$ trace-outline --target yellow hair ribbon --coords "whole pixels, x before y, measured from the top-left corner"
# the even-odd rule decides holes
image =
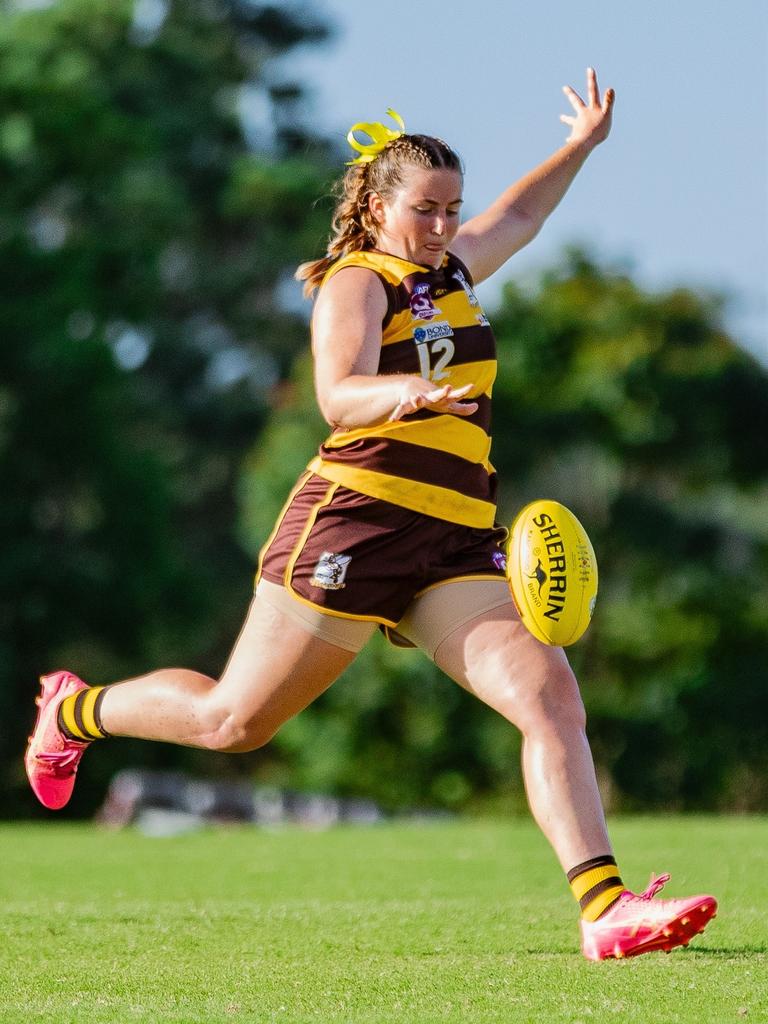
[[[386,112],[399,126],[400,130],[394,130],[379,122],[362,122],[354,124],[348,133],[347,139],[351,147],[362,155],[348,162],[348,165],[369,163],[373,161],[388,143],[400,137],[405,131],[405,126],[400,114],[388,107]],[[368,143],[361,143],[355,137],[354,132],[361,132],[368,136],[372,141]]]

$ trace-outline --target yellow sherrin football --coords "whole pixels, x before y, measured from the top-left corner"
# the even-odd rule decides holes
[[[574,643],[582,636],[591,621],[598,590],[598,571],[594,551],[586,531],[573,513],[560,503],[552,500],[537,500],[524,507],[512,524],[507,551],[507,574],[510,587],[523,623],[538,640],[553,646],[566,646]]]

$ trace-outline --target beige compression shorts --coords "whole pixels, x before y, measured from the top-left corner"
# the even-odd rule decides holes
[[[513,602],[506,580],[489,578],[482,580],[449,580],[431,587],[414,598],[395,628],[385,627],[384,632],[388,639],[397,646],[419,647],[433,659],[439,645],[457,629],[488,611]],[[377,627],[376,622],[331,615],[292,597],[285,588],[262,577],[256,586],[256,596],[301,625],[318,638],[352,652],[360,651]]]

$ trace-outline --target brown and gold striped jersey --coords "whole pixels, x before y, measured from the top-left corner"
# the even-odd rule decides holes
[[[491,327],[473,290],[469,271],[458,258],[449,252],[438,269],[424,267],[378,251],[362,251],[347,255],[331,266],[324,280],[348,266],[368,267],[380,277],[388,296],[388,308],[382,326],[382,346],[377,374],[415,374],[434,381],[436,386],[473,384],[465,399],[478,402],[478,410],[467,418],[423,409],[402,419],[354,429],[337,429],[327,438],[308,468],[322,477],[356,491],[430,516],[473,527],[489,527],[494,523],[496,476],[490,461],[490,400],[496,372],[495,341]]]

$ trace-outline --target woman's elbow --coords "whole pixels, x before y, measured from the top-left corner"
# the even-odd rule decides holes
[[[335,399],[333,393],[321,392],[318,390],[316,394],[317,405],[321,415],[330,428],[335,429],[344,426],[342,411],[339,407],[339,403]]]

